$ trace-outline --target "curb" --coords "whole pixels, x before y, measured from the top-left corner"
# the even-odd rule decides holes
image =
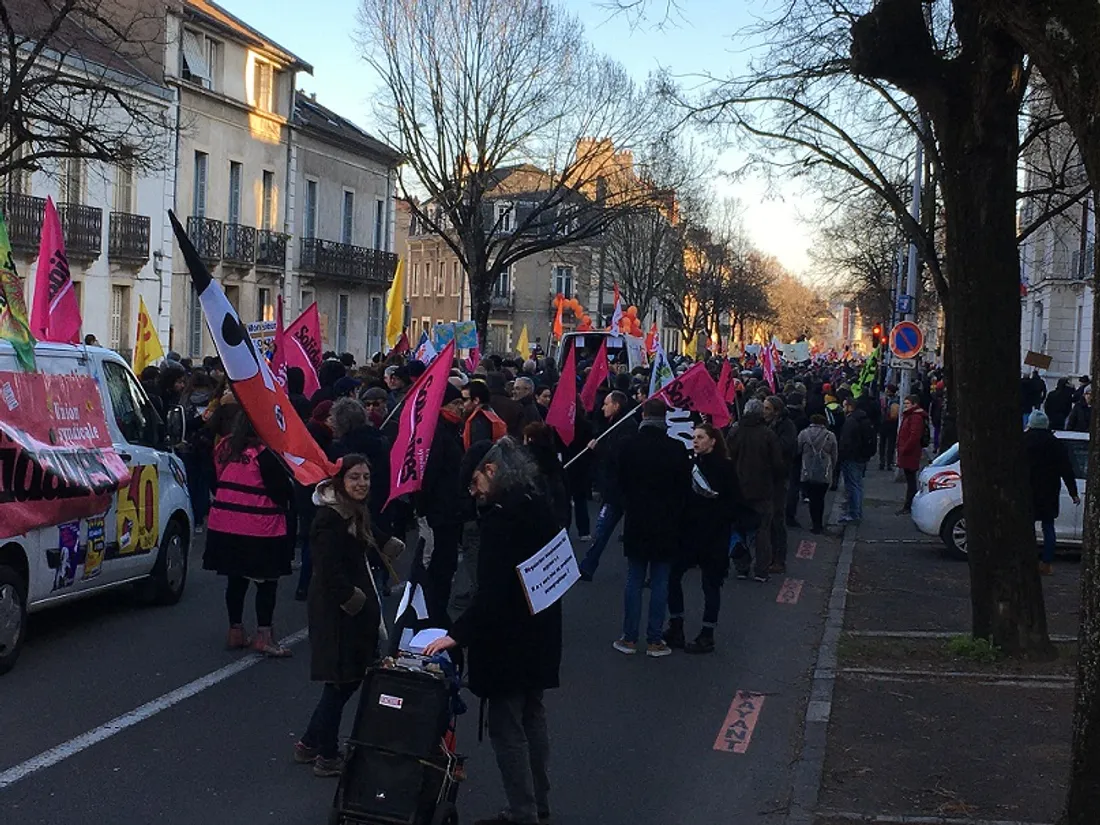
[[[841,550],[834,577],[823,635],[819,647],[805,716],[801,754],[793,766],[791,798],[785,820],[788,825],[812,825],[822,783],[827,741],[827,728],[831,714],[837,664],[838,644],[843,631],[850,572],[858,533],[858,525],[849,523],[844,526]],[[835,523],[843,496],[835,496],[832,515]]]

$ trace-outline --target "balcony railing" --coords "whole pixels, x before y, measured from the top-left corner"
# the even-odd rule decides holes
[[[228,263],[251,266],[255,258],[256,236],[257,230],[253,227],[237,224],[226,224],[224,228],[224,239],[223,260]]]
[[[150,241],[150,217],[117,212],[111,212],[109,218],[109,239],[108,258],[113,261],[127,261],[143,263],[149,259]]]
[[[350,280],[374,282],[388,287],[392,281],[397,263],[397,255],[388,252],[312,238],[303,238],[301,244],[300,269],[319,275]]]
[[[6,193],[0,196],[0,210],[2,210],[12,248],[21,251],[36,251],[39,245],[41,229],[44,219],[45,199],[19,194]]]
[[[275,231],[262,229],[256,231],[256,253],[255,262],[257,267],[276,269],[281,270],[285,269],[287,243],[289,236]]]
[[[194,216],[189,216],[187,220],[187,235],[201,258],[211,262],[220,260],[222,256],[223,222],[213,219]]]
[[[490,295],[491,310],[510,310],[514,307],[515,297],[513,292],[503,295],[498,294],[494,292]]]
[[[69,259],[94,259],[100,255],[102,246],[102,209],[73,203],[59,203],[57,207],[65,241],[66,254]]]

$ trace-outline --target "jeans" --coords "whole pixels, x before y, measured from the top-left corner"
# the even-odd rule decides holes
[[[767,577],[769,568],[772,563],[771,528],[774,512],[772,499],[761,501],[750,501],[746,503],[757,513],[760,520],[760,524],[755,532],[753,552],[755,559],[755,575],[761,577]],[[738,554],[733,560],[737,571],[742,574],[748,573],[753,557],[746,552]]]
[[[597,518],[594,539],[579,567],[582,573],[592,576],[598,567],[600,559],[616,527],[623,516],[624,512],[621,506],[614,504],[604,503],[601,508]]]
[[[244,603],[250,579],[230,575],[227,579],[225,598],[230,625],[240,625],[243,621]],[[255,607],[258,627],[271,627],[276,603],[278,581],[255,581],[256,588]]]
[[[818,530],[823,529],[823,524],[826,492],[827,493],[829,484],[825,483],[804,482],[802,486],[806,496],[809,500],[809,509],[812,527]]]
[[[649,562],[639,559],[628,558],[628,571],[624,594],[624,619],[622,636],[627,642],[638,642],[642,607],[642,592],[647,570],[649,571],[650,587],[649,609],[646,632],[648,644],[661,643],[668,597],[669,579],[671,566],[669,563]]]
[[[549,747],[546,713],[541,689],[488,697],[486,719],[488,733],[502,779],[508,808],[505,813],[509,821],[526,825],[536,825],[541,817],[548,818],[550,814],[548,794],[550,787],[548,775]]]
[[[773,502],[773,515],[770,526],[770,537],[772,560],[774,564],[785,565],[787,551],[788,533],[786,522],[782,514],[788,497],[788,487],[786,483],[776,485]]]
[[[848,521],[860,521],[862,517],[863,487],[863,478],[866,471],[866,462],[851,460],[840,461],[847,497],[847,512],[846,517]]]
[[[1043,520],[1041,523],[1043,538],[1043,548],[1041,554],[1041,562],[1048,564],[1052,563],[1055,557],[1056,539],[1055,525],[1053,520]]]
[[[327,759],[339,756],[338,739],[343,708],[360,685],[359,681],[344,683],[324,683],[321,695],[312,715],[307,729],[300,740],[306,747],[318,749],[321,756]]]
[[[897,431],[896,427],[892,427],[885,431],[879,433],[879,469],[889,469],[893,467],[895,458],[896,442]]]
[[[716,628],[721,605],[721,590],[724,579],[722,572],[704,564],[701,568],[701,582],[704,600],[702,627]],[[668,592],[668,610],[670,618],[683,618],[685,611],[684,595],[682,585],[682,578],[689,568],[686,564],[676,563],[671,569]]]
[[[912,503],[917,491],[917,480],[918,470],[903,469],[906,482],[906,496],[904,506],[905,511],[911,509]]]

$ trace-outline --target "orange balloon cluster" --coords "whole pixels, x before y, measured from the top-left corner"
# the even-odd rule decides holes
[[[563,294],[559,293],[555,296],[553,304],[556,309],[560,307],[567,311],[572,312],[578,323],[577,330],[590,330],[593,328],[590,316],[586,314],[581,303],[578,299],[574,298],[567,299]]]
[[[643,334],[641,326],[641,319],[638,318],[638,307],[631,305],[623,314],[620,320],[620,331],[636,337],[641,337]]]

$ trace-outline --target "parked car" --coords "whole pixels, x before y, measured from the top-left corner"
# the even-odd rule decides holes
[[[961,467],[958,444],[954,444],[922,471],[918,478],[918,491],[912,505],[912,519],[917,528],[925,534],[939,536],[950,554],[961,559],[967,558],[967,534],[961,480]],[[1083,542],[1083,504],[1075,506],[1063,484],[1060,495],[1060,514],[1054,525],[1059,545],[1074,546]],[[1054,435],[1066,442],[1074,468],[1081,499],[1084,502],[1089,441],[1087,433],[1057,431]],[[1041,540],[1041,533],[1037,527],[1037,540]]]
[[[95,381],[113,449],[132,472],[131,482],[111,494],[107,511],[63,523],[33,527],[20,534],[0,538],[0,675],[15,666],[25,637],[28,614],[124,586],[132,586],[149,602],[174,605],[182,597],[186,583],[193,518],[182,462],[169,449],[182,438],[182,411],[177,408],[167,416],[179,426],[171,433],[126,362],[115,352],[104,348],[40,342],[35,349],[37,373],[90,376]],[[11,344],[0,340],[0,373],[20,373]],[[12,409],[19,403],[16,396],[0,393]],[[14,447],[6,447],[4,451],[16,455]]]

